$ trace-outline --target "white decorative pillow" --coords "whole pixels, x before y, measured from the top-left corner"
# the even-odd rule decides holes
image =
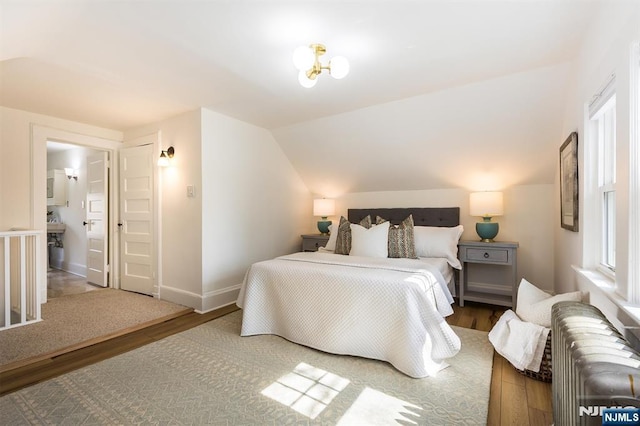
[[[368,229],[360,225],[355,224],[351,224],[351,249],[349,255],[356,256],[377,257],[388,258],[388,241],[389,221],[382,224],[375,225]]]
[[[464,230],[462,224],[455,227],[440,227],[418,226],[414,226],[415,252],[418,257],[427,257],[446,258],[449,264],[454,268],[461,269],[461,265],[458,256],[458,242]]]
[[[562,301],[582,301],[582,293],[579,291],[569,293],[559,294],[554,296],[538,288],[534,285],[523,278],[520,283],[518,290],[516,314],[524,321],[533,323],[547,328],[551,328],[551,312],[553,304]]]
[[[331,224],[328,228],[330,233],[328,243],[324,246],[325,250],[335,251],[336,241],[337,241],[338,227],[337,225]]]

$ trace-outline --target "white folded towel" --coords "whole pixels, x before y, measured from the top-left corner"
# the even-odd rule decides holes
[[[530,370],[534,372],[539,372],[548,334],[551,330],[539,325],[523,321],[511,310],[507,310],[502,316],[490,332],[488,336],[496,351],[509,361],[513,366],[520,370]]]

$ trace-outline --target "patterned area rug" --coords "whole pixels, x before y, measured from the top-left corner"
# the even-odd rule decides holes
[[[352,425],[375,424],[425,424],[434,425],[485,424],[487,419],[493,352],[485,332],[454,327],[462,342],[462,350],[437,377],[413,379],[397,371],[388,363],[355,357],[332,355],[295,344],[276,336],[240,337],[241,310],[135,350],[33,386],[0,398],[0,421],[4,424],[219,424],[225,425],[304,424],[329,424]]]

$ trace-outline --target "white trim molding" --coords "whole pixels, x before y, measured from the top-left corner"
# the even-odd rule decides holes
[[[208,292],[202,295],[172,287],[164,286],[160,288],[161,299],[193,308],[198,313],[204,313],[227,306],[236,302],[241,287],[241,283],[236,285]]]
[[[572,267],[576,273],[576,278],[578,289],[588,294],[588,298],[587,302],[600,309],[607,318],[618,330],[635,348],[640,349],[640,307],[624,300],[620,295],[616,293],[614,282],[605,276],[596,271],[581,268],[572,264]]]
[[[640,127],[640,42],[634,42],[631,49],[630,82],[630,110],[629,183],[629,202],[628,206],[629,222],[629,248],[628,259],[640,259]],[[636,261],[629,261],[627,297],[630,302],[640,306],[640,264]]]

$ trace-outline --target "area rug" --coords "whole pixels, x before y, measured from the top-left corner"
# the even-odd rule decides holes
[[[42,305],[42,322],[0,331],[0,371],[5,371],[28,362],[32,362],[92,344],[110,337],[133,331],[192,311],[190,308],[139,294],[115,289],[100,289],[80,294],[70,295],[53,299]]]
[[[232,425],[329,424],[352,425],[377,424],[424,424],[435,425],[486,424],[493,354],[485,332],[454,327],[462,341],[462,350],[437,377],[414,379],[399,372],[388,363],[356,357],[333,355],[295,344],[276,336],[240,337],[241,310],[132,351],[16,392],[0,398],[0,409],[3,424],[211,424]]]

